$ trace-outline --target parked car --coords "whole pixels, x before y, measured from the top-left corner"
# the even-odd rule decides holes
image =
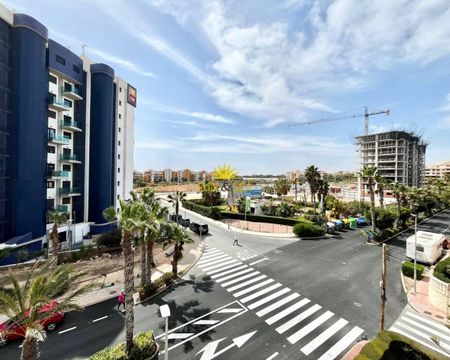
[[[20,319],[14,318],[6,321],[0,324],[0,347],[6,345],[7,342],[11,342],[19,339],[24,338],[26,331],[26,326],[22,325]],[[40,310],[41,315],[42,313],[42,318],[40,322],[44,329],[48,331],[52,331],[56,329],[62,322],[64,318],[64,312],[60,311],[61,312],[52,313],[53,308],[58,305],[59,302],[53,301],[43,306]],[[29,316],[29,311],[27,311],[25,316]]]
[[[182,218],[182,216],[181,215],[171,214],[170,216],[170,220],[174,222],[179,222]]]
[[[200,233],[203,235],[208,233],[209,231],[208,225],[207,224],[203,224],[201,225],[197,223],[192,222],[189,226],[190,230],[200,235]]]
[[[350,220],[348,219],[342,219],[343,223],[343,227],[346,229],[349,229],[350,227]]]
[[[368,225],[367,220],[365,216],[361,216],[357,218],[357,225],[359,226],[363,226]]]
[[[335,226],[336,231],[337,230],[341,230],[344,226],[344,225],[343,221],[339,220],[335,220],[334,222]]]
[[[186,219],[181,218],[180,220],[179,218],[178,224],[184,227],[189,227],[190,225],[190,219],[186,218]]]
[[[324,225],[326,233],[333,234],[335,231],[335,223],[332,222],[328,222]]]

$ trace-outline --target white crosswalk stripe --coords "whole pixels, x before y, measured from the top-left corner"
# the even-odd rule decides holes
[[[248,309],[256,311],[256,315],[264,320],[269,326],[277,323],[275,330],[280,334],[284,334],[289,342],[298,346],[302,353],[308,357],[312,353],[311,358],[323,360],[331,360],[335,359],[354,343],[364,331],[358,327],[351,327],[346,319],[331,320],[334,314],[295,292],[251,267],[268,259],[264,257],[247,265],[241,262],[261,255],[239,248],[237,256],[240,261],[225,253],[210,246],[205,251],[205,255],[198,264],[199,268],[203,271],[237,299],[242,304],[246,304]],[[405,320],[405,324],[416,320],[410,315]],[[433,324],[425,324],[430,330],[434,329]],[[446,336],[442,336],[443,341],[450,340]]]
[[[401,315],[391,327],[390,330],[405,336],[433,350],[448,356],[446,352],[450,352],[450,329],[439,323],[423,315],[416,312],[408,306]],[[431,339],[438,339],[438,345]]]

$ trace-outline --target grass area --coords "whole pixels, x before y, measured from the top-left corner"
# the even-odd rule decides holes
[[[397,333],[386,331],[378,334],[377,336],[364,346],[359,355],[356,356],[355,360],[396,360],[400,359],[405,360],[446,360],[448,357],[439,353],[435,352],[416,342]]]

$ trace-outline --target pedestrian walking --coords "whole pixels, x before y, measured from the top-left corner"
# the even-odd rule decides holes
[[[125,295],[124,290],[122,290],[118,297],[118,301],[117,310],[120,310],[120,306],[123,305],[123,309],[125,310]]]
[[[235,245],[239,246],[239,244],[236,234],[234,237],[233,247]]]

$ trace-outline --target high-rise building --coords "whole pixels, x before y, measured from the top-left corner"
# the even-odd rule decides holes
[[[361,170],[364,166],[375,166],[378,170],[378,174],[384,177],[391,182],[397,182],[406,185],[419,187],[424,183],[425,167],[425,156],[427,144],[422,140],[420,136],[410,132],[400,131],[390,131],[381,133],[359,136],[355,138],[358,147],[360,166]]]
[[[13,237],[25,235],[34,239],[43,237],[52,225],[48,223],[46,214],[52,210],[67,212],[75,234],[74,240],[79,239],[89,231],[89,223],[104,223],[102,213],[106,207],[118,205],[118,200],[128,198],[133,183],[133,152],[134,112],[136,105],[136,89],[114,74],[114,70],[106,64],[94,63],[83,55],[78,56],[65,47],[48,38],[47,27],[26,14],[14,14],[0,4],[0,243]],[[79,224],[81,231],[75,231]]]
[[[430,166],[425,169],[425,174],[426,180],[435,179],[443,179],[447,174],[450,175],[450,161],[445,161],[443,162],[437,163]]]

